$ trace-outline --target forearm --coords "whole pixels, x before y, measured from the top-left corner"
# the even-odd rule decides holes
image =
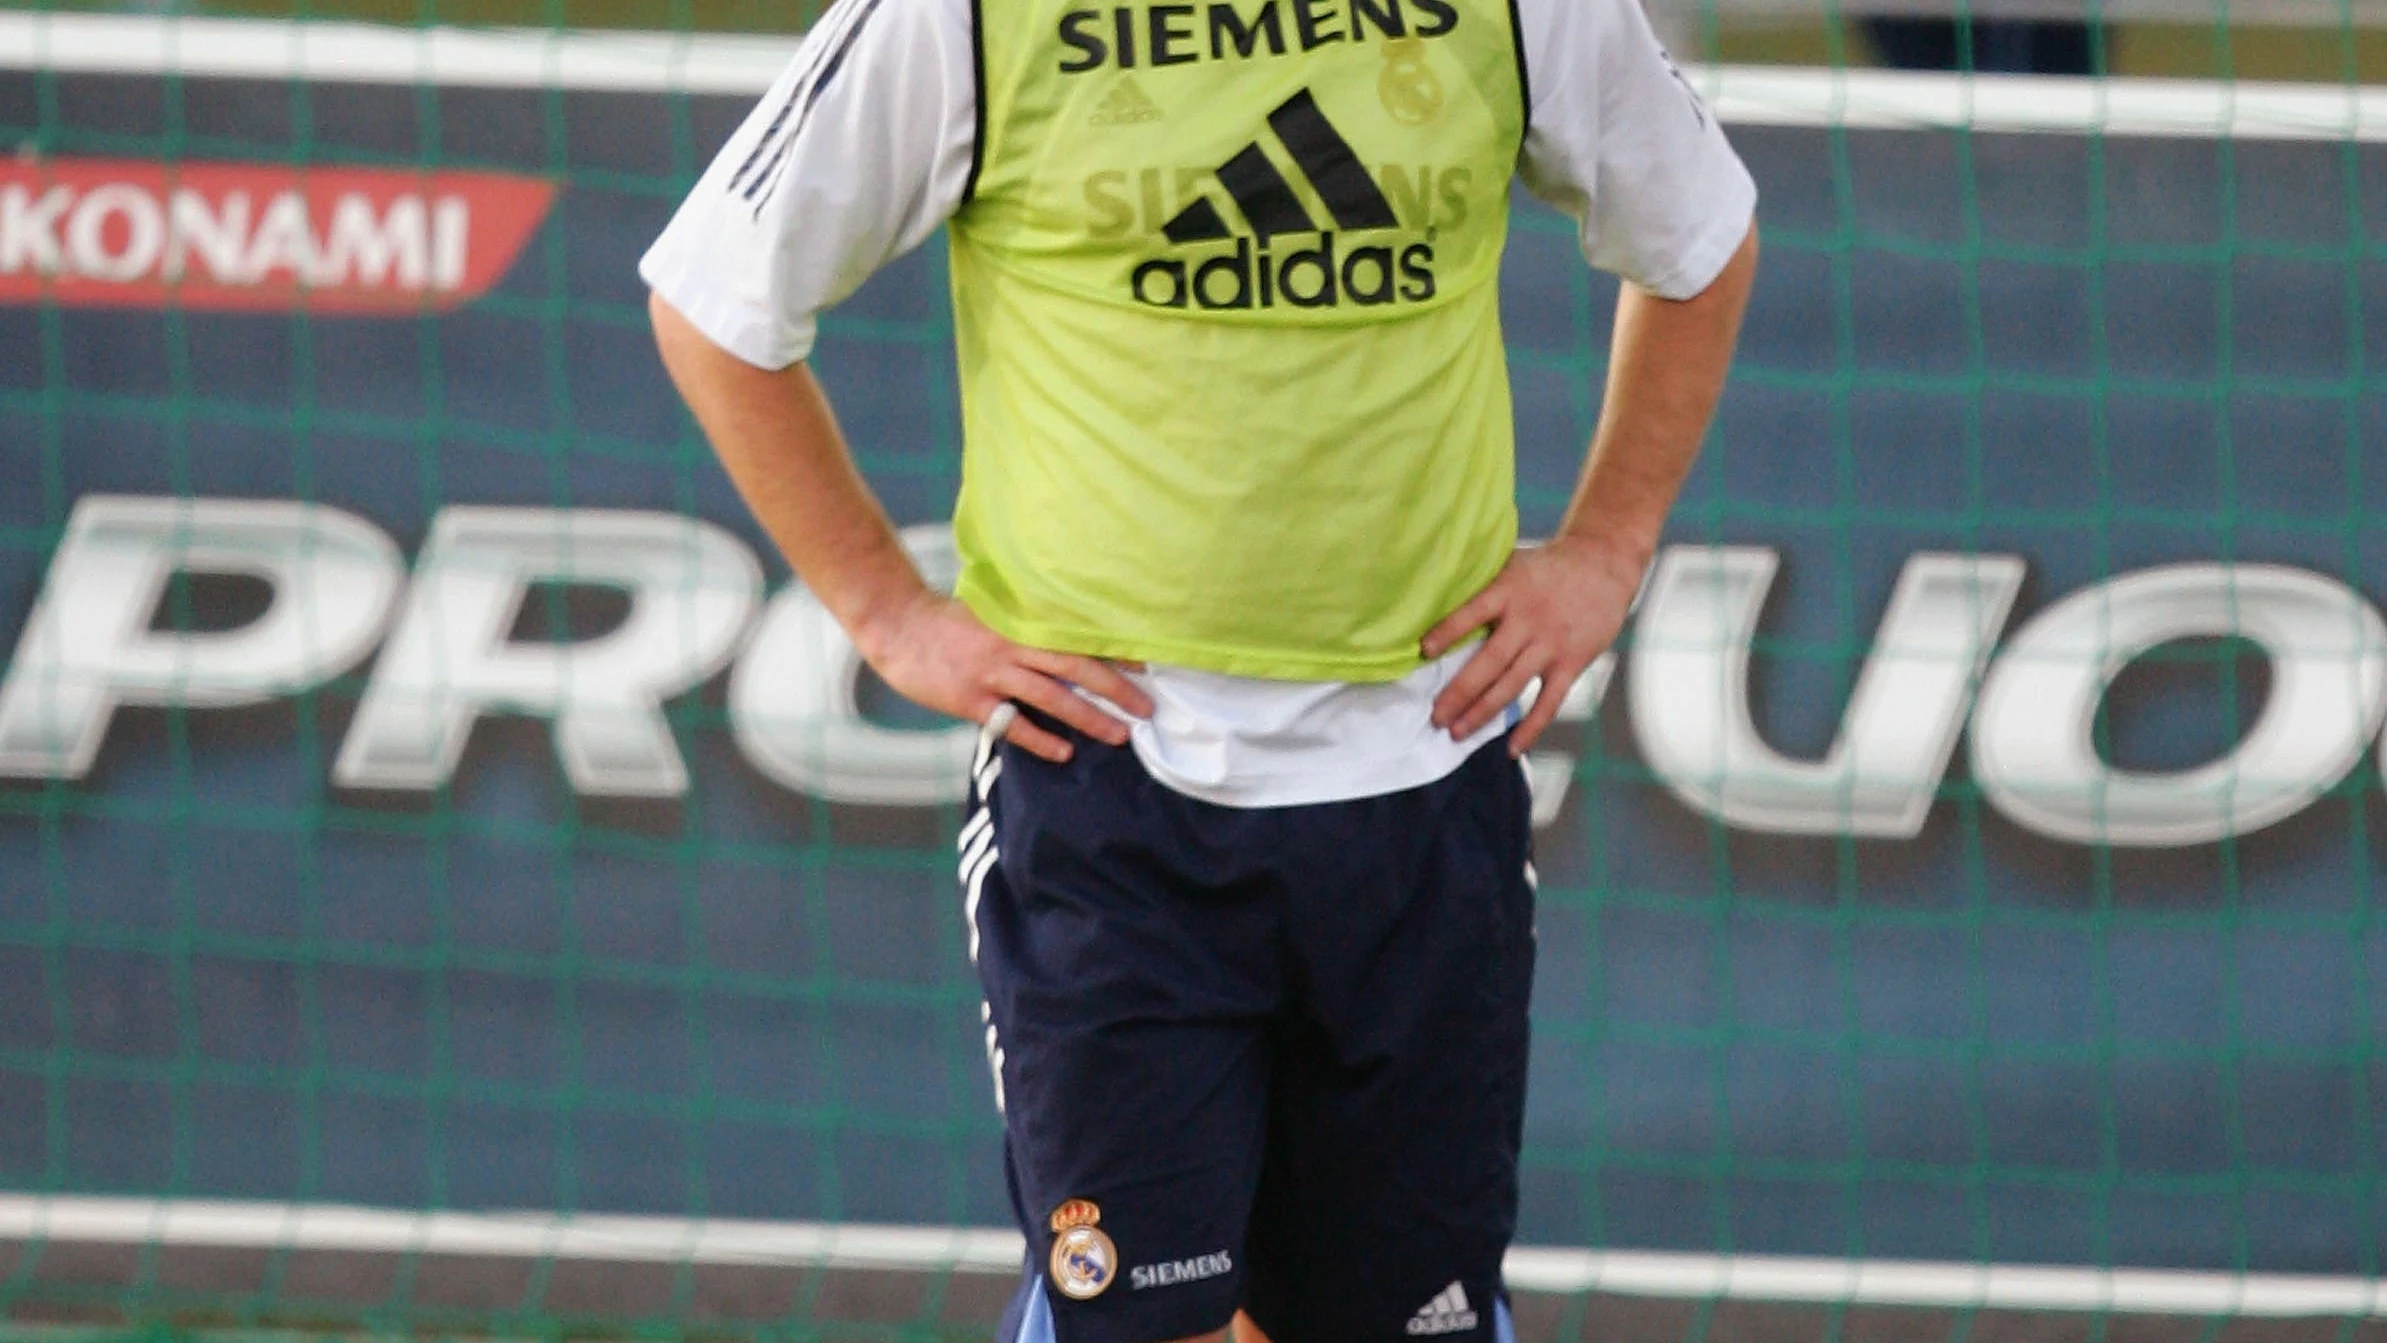
[[[755,368],[723,350],[659,297],[650,297],[650,314],[663,363],[747,505],[801,578],[870,657],[879,632],[905,605],[928,593],[877,500],[857,471],[824,394],[803,363],[775,371]]]
[[[1726,377],[1757,264],[1757,233],[1754,223],[1733,257],[1703,292],[1688,300],[1668,301],[1628,284],[1620,295],[1601,417],[1585,467],[1557,536],[1591,542],[1619,556],[1637,574],[1653,553],[1667,515],[1695,459]]]

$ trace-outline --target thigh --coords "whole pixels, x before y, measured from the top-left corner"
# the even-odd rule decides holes
[[[1333,888],[1318,890],[1298,927],[1305,998],[1280,1026],[1264,1173],[1251,1231],[1250,1313],[1275,1343],[1367,1343],[1371,1340],[1498,1337],[1501,1264],[1515,1225],[1533,958],[1529,797],[1504,743],[1493,743],[1448,780],[1370,803],[1350,818],[1376,833],[1373,842],[1345,834],[1339,846],[1368,859],[1337,868]]]
[[[1172,851],[1177,821],[1168,798],[1151,795],[1132,756],[1081,740],[1072,763],[1060,767],[1008,750],[979,772],[987,809],[964,826],[961,868],[973,950],[986,996],[987,1043],[1004,1117],[1008,1176],[1030,1259],[1010,1338],[1045,1330],[1062,1343],[1154,1343],[1212,1332],[1225,1325],[1241,1298],[1246,1223],[1262,1157],[1269,1065],[1263,1023],[1274,995],[1264,903],[1188,879]]]

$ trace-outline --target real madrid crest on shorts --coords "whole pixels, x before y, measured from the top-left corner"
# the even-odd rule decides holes
[[[1117,1273],[1118,1259],[1115,1245],[1108,1235],[1096,1228],[1101,1216],[1099,1207],[1088,1199],[1069,1199],[1053,1211],[1049,1224],[1055,1236],[1050,1258],[1050,1276],[1057,1290],[1073,1300],[1088,1300],[1100,1295],[1110,1286]]]

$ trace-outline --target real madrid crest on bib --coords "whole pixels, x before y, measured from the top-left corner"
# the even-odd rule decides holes
[[[1387,114],[1404,126],[1422,126],[1439,118],[1445,106],[1445,92],[1441,82],[1428,63],[1427,44],[1422,38],[1408,37],[1384,43],[1385,66],[1378,78],[1377,93]]]
[[[1117,1273],[1118,1259],[1115,1245],[1108,1235],[1096,1228],[1101,1216],[1099,1207],[1088,1199],[1069,1199],[1053,1211],[1049,1224],[1055,1236],[1049,1263],[1051,1281],[1062,1294],[1074,1300],[1088,1300],[1099,1296],[1110,1286]]]

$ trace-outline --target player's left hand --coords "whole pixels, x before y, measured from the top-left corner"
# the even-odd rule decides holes
[[[1462,741],[1505,712],[1538,676],[1541,684],[1536,701],[1510,736],[1511,756],[1521,756],[1553,720],[1572,683],[1612,644],[1629,612],[1649,558],[1594,538],[1564,536],[1539,545],[1520,547],[1493,582],[1428,631],[1421,645],[1427,659],[1437,658],[1477,630],[1489,628],[1485,644],[1435,700],[1431,721]]]

